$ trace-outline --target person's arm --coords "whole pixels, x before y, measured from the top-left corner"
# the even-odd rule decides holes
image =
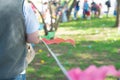
[[[39,35],[39,29],[38,31],[39,27],[39,23],[34,12],[33,11],[31,7],[28,3],[25,3],[23,8],[25,17],[26,31],[27,38],[27,42],[37,44],[40,42]]]
[[[27,42],[36,44],[40,43],[39,35],[39,31],[36,31],[30,34],[27,34]]]

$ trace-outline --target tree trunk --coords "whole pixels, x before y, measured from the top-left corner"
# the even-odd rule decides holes
[[[71,12],[76,2],[76,0],[73,0],[73,1],[67,13],[67,17],[69,21],[71,13]],[[69,2],[70,2],[70,1],[69,0]],[[69,3],[68,2],[68,4],[69,4]]]
[[[117,0],[117,14],[116,21],[116,25],[119,29],[120,27],[120,0]]]

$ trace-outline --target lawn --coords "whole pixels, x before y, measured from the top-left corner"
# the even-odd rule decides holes
[[[70,69],[78,67],[82,69],[86,69],[88,66],[93,65],[99,66],[106,65],[113,65],[118,69],[120,69],[120,34],[117,29],[116,27],[113,27],[115,23],[115,18],[111,17],[107,18],[102,18],[100,19],[96,18],[89,20],[85,20],[79,19],[75,21],[65,22],[67,23],[61,23],[55,35],[55,37],[57,37],[65,39],[71,39],[75,40],[76,45],[74,48],[71,44],[67,43],[54,44],[50,45],[49,46],[56,55],[60,61],[62,65],[67,69],[65,70],[70,70]],[[52,56],[50,56],[48,51],[44,44],[40,43],[42,44],[36,45],[35,44],[36,56],[35,58],[29,66],[27,70],[27,80],[66,80],[65,76],[64,75],[56,63]],[[105,79],[108,80],[115,80],[117,79],[113,77],[109,77]]]

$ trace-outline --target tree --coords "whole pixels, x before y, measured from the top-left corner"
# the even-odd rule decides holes
[[[58,1],[54,0],[50,0],[47,2],[49,7],[48,9],[50,14],[51,22],[50,20],[51,25],[50,23],[50,27],[49,31],[47,28],[48,28],[46,23],[45,22],[44,16],[43,15],[39,10],[35,4],[36,3],[31,2],[35,7],[37,11],[40,15],[42,19],[42,21],[44,25],[43,29],[44,27],[44,33],[46,36],[50,33],[48,32],[55,32],[58,28],[59,24],[61,21],[62,13],[63,9],[61,9],[65,7],[61,5],[63,4],[59,4],[61,3],[61,0]],[[71,14],[71,12],[76,2],[76,0],[69,0],[67,1],[68,9],[67,15],[68,21]],[[42,5],[44,4],[42,3],[41,3]]]
[[[116,25],[114,25],[120,28],[120,0],[117,0],[117,12],[116,21]]]
[[[71,0],[69,0],[68,4],[70,4],[69,10],[68,11],[67,16],[68,20],[69,20],[71,13],[72,10],[75,5],[75,4],[77,0],[72,0],[72,3],[71,5],[70,2]]]

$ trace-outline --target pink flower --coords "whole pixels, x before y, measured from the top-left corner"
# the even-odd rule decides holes
[[[80,68],[73,68],[75,69],[71,69],[68,73],[68,76],[69,74],[71,79],[72,77],[72,80],[79,80],[80,75],[82,72]]]
[[[117,71],[114,66],[110,65],[112,66],[102,66],[97,68],[96,66],[93,65],[89,66],[87,69],[83,70],[79,69],[81,68],[74,68],[68,71],[68,75],[70,76],[72,80],[105,80],[106,77],[110,75],[112,76],[119,77],[120,75],[120,71]]]

